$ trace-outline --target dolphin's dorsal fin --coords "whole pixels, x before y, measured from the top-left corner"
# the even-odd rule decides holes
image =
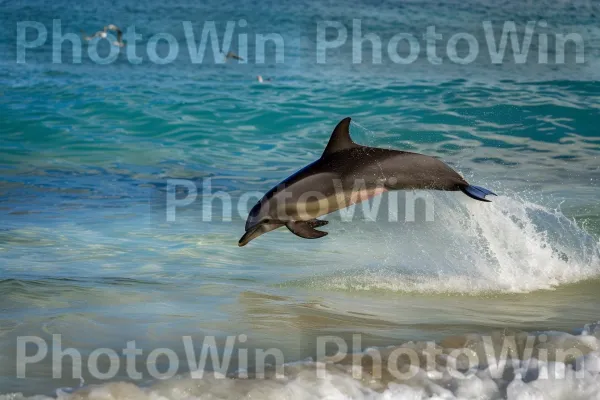
[[[323,153],[323,156],[347,149],[359,146],[354,143],[351,139],[349,132],[349,127],[351,120],[350,116],[340,121],[333,131],[329,141]]]

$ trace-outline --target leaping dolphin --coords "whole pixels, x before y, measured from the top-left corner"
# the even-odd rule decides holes
[[[283,226],[299,237],[310,239],[321,238],[329,233],[315,229],[329,222],[315,218],[363,201],[389,190],[411,190],[422,189],[452,191],[461,191],[475,200],[489,202],[485,196],[496,194],[481,187],[471,185],[459,174],[443,162],[435,158],[416,153],[358,145],[352,141],[349,133],[350,117],[340,121],[335,128],[321,158],[295,173],[267,192],[259,202],[251,209],[245,225],[245,233],[239,241],[238,246],[244,246],[258,236]]]

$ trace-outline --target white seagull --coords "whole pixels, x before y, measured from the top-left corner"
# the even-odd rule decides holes
[[[102,38],[107,38],[107,33],[110,29],[110,31],[115,31],[117,36],[117,40],[112,43],[114,45],[118,47],[124,47],[125,43],[122,40],[122,32],[117,26],[113,24],[108,24],[110,25],[105,26],[102,31],[98,31],[91,36],[87,36],[83,30],[81,30],[82,36],[85,41],[90,41],[97,37]]]

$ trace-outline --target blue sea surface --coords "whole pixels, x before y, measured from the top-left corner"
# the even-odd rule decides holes
[[[37,335],[50,343],[53,334],[62,334],[62,346],[77,348],[85,357],[101,346],[120,350],[132,339],[145,350],[168,346],[182,355],[181,337],[246,335],[252,347],[280,347],[289,363],[313,356],[312,342],[317,335],[362,333],[364,346],[384,346],[505,330],[575,334],[600,319],[600,32],[598,3],[587,1],[353,1],[131,1],[2,1],[0,38],[0,400],[36,395],[67,396],[81,385],[106,384],[86,375],[82,381],[65,372],[61,378],[53,377],[51,357],[28,367],[26,379],[16,379],[17,338]],[[460,193],[430,193],[435,209],[433,221],[370,221],[363,217],[347,223],[337,213],[330,218],[327,238],[305,241],[280,228],[239,248],[247,210],[256,197],[320,156],[336,123],[352,116],[351,137],[359,144],[413,151],[441,158],[472,182],[498,193],[491,204],[475,202]],[[111,23],[142,35],[135,49],[142,62],[132,64],[127,43],[112,63],[94,63],[83,40],[80,63],[67,40],[58,49],[53,45],[55,21],[64,33],[94,32]],[[222,41],[228,21],[236,24],[230,50],[240,53],[244,33],[248,42],[247,62],[223,59],[209,48],[202,63],[191,62],[184,24],[190,21],[198,43],[205,23],[213,21]],[[498,39],[505,21],[515,22],[521,39],[528,20],[537,25],[528,60],[518,64],[509,50],[502,64],[491,63],[483,22],[491,21]],[[188,180],[198,186],[198,198],[172,222],[166,220],[168,179]],[[479,42],[479,56],[464,66],[448,59],[447,40],[459,31],[471,34]],[[342,23],[348,38],[344,45],[327,51],[325,62],[318,62],[318,25],[326,20]],[[421,43],[417,59],[409,64],[396,63],[389,57],[388,42],[398,33],[411,33]],[[25,52],[25,63],[18,63],[18,23],[36,21],[47,29],[47,42]],[[348,373],[342,382],[304,398],[374,398],[386,388],[343,390],[357,386]],[[174,61],[162,65],[151,62],[147,43],[156,33],[168,33],[179,43]],[[353,20],[360,20],[363,35],[374,33],[382,40],[380,64],[372,57],[373,43],[363,43],[363,63],[353,63]],[[567,43],[565,63],[556,63],[555,34],[577,33],[584,40],[584,62],[578,64],[575,44]],[[257,62],[256,34],[279,34],[285,46],[278,62],[273,42],[267,45],[264,62]],[[172,383],[193,398],[226,398],[220,385],[189,388]],[[434,47],[442,64],[430,63],[424,36],[431,25],[444,37]],[[597,373],[583,383],[581,398],[597,398]],[[548,63],[539,63],[540,32],[550,37]],[[527,390],[499,384],[498,396],[517,398]],[[566,386],[537,388],[543,396],[570,391]],[[138,398],[139,393],[105,389],[115,398]],[[103,40],[96,45],[101,56],[107,56],[112,44]],[[170,54],[167,40],[156,44],[159,57]],[[284,398],[290,387],[256,398]],[[405,398],[411,393],[399,389],[385,398]],[[110,382],[131,381],[122,369]],[[227,220],[223,199],[231,198],[231,220]],[[239,399],[256,389],[243,389],[230,395]],[[152,387],[147,377],[133,386]],[[165,398],[187,398],[170,390]],[[457,399],[466,394],[448,386]],[[387,209],[390,199],[385,194],[382,208]],[[31,27],[26,40],[36,38]],[[406,56],[406,42],[398,50]]]

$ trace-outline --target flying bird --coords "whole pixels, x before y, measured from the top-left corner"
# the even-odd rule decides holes
[[[229,59],[233,59],[241,61],[244,61],[244,59],[235,53],[230,51],[224,56],[226,61]]]
[[[113,24],[108,24],[110,25],[105,26],[102,31],[98,31],[89,37],[82,29],[81,33],[85,41],[90,41],[96,38],[103,38],[101,39],[107,38],[107,33],[110,29],[110,31],[115,31],[117,36],[117,40],[111,43],[118,47],[124,47],[125,45],[122,39],[122,31],[117,26]]]

